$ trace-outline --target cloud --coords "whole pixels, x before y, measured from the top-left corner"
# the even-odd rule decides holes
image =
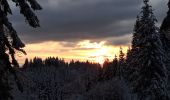
[[[131,33],[132,31],[136,16],[140,11],[141,7],[141,1],[139,0],[39,0],[40,4],[43,6],[43,10],[39,12],[36,12],[40,20],[41,27],[37,29],[34,29],[27,26],[29,25],[25,25],[24,18],[19,15],[18,9],[14,9],[14,15],[9,17],[10,18],[14,24],[14,26],[17,30],[22,39],[23,40],[27,43],[34,43],[48,41],[59,41],[70,42],[85,40],[89,39],[93,40],[94,39],[103,39],[111,37],[118,37],[126,35]],[[156,0],[152,0],[152,3],[154,7],[156,15],[157,15],[159,20],[162,20],[166,13],[166,8],[165,4],[168,2],[166,0],[162,1]],[[121,44],[125,42],[120,41],[116,43],[114,44]]]
[[[132,34],[128,34],[126,35],[117,37],[113,37],[106,39],[107,43],[106,41],[106,45],[110,45],[111,47],[111,45],[118,46],[131,46],[131,43],[130,45],[132,38]]]
[[[18,13],[14,13],[14,16],[11,16],[12,20],[15,24],[14,25],[19,33],[26,42],[39,42],[51,40],[58,41],[76,40],[87,39],[100,38],[112,36],[116,35],[115,36],[123,34],[127,34],[127,30],[130,32],[131,27],[120,24],[120,22],[126,20],[130,20],[136,16],[137,15],[133,12],[138,12],[138,10],[135,10],[140,3],[141,2],[131,0],[127,1],[128,0],[118,0],[120,1],[114,0],[85,0],[87,1],[81,0],[50,0],[46,1],[42,1],[42,4],[44,9],[40,12],[38,12],[38,15],[41,22],[41,28],[37,29],[28,28],[23,21],[24,17],[23,19]],[[13,11],[16,12],[17,10]]]

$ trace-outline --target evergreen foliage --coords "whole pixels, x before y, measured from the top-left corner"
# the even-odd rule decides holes
[[[166,67],[168,71],[168,89],[170,92],[170,0],[168,3],[168,7],[169,9],[167,13],[167,15],[164,19],[160,28],[161,38],[160,36],[164,49],[166,52],[167,59],[165,63],[166,65]]]
[[[167,15],[164,19],[160,28],[160,30],[161,32],[166,31],[168,31],[170,28],[170,24],[169,26],[170,20],[170,10],[169,10],[168,9]],[[170,1],[168,3],[168,8],[170,9]],[[166,34],[167,34],[167,33],[166,32]]]
[[[113,60],[113,66],[112,64],[113,68],[113,72],[112,70],[113,76],[114,76],[118,75],[116,74],[118,69],[119,63],[117,56],[115,54],[115,58]]]
[[[110,60],[106,59],[103,65],[103,78],[104,80],[108,80],[112,79],[115,75],[114,76],[115,66],[112,65],[115,64],[108,61]],[[115,61],[115,63],[116,63],[116,62]]]
[[[133,38],[135,41],[133,45],[132,43],[132,56],[134,56],[136,60],[131,60],[129,67],[131,66],[132,70],[130,76],[130,82],[133,88],[134,93],[138,93],[137,94],[140,100],[168,100],[168,97],[166,89],[166,81],[167,79],[165,63],[165,53],[163,49],[161,40],[160,39],[160,35],[158,31],[159,31],[155,24],[157,21],[154,15],[153,16],[153,11],[150,5],[148,4],[149,0],[144,0],[144,5],[142,8],[141,16],[138,17],[137,20],[135,27],[135,37]],[[132,58],[134,57],[128,57],[130,58],[128,59]]]
[[[132,48],[129,48],[127,52],[127,56],[123,53],[123,49],[120,47],[119,57],[115,56],[115,57],[111,63],[107,58],[103,65],[103,66],[97,63],[92,63],[88,61],[84,62],[76,61],[73,60],[69,63],[57,57],[49,57],[44,60],[41,58],[36,57],[30,60],[26,59],[24,64],[21,69],[15,69],[20,66],[15,58],[15,51],[19,51],[25,54],[27,53],[22,49],[25,45],[20,39],[12,25],[7,18],[9,14],[13,14],[7,0],[0,0],[0,100],[9,100],[10,98],[16,100],[111,100],[109,99],[119,100],[169,100],[167,89],[167,72],[170,77],[169,70],[170,62],[170,37],[169,33],[170,27],[170,11],[168,11],[167,15],[162,24],[160,30],[155,25],[157,21],[153,13],[152,7],[149,4],[149,0],[143,0],[144,4],[141,12],[137,17],[134,29],[132,43]],[[33,28],[39,27],[39,21],[37,17],[33,11],[42,9],[36,0],[12,0],[20,9],[20,13],[25,17],[30,26],[35,27]],[[129,89],[127,85],[130,85],[132,92],[136,95],[128,94],[130,93]],[[11,79],[11,72],[15,79]],[[14,87],[12,90],[10,83],[12,83]],[[18,91],[18,89],[23,92],[21,95]],[[129,98],[137,95],[137,98]],[[168,4],[170,10],[170,0]],[[23,75],[18,76],[21,72]],[[17,81],[14,84],[13,80]],[[20,82],[19,78],[23,80]]]
[[[122,47],[120,47],[119,58],[119,63],[118,67],[117,74],[120,79],[122,79],[124,75],[125,63],[125,53],[124,55]]]
[[[114,68],[113,65],[118,65],[119,62],[116,57],[113,62],[108,62],[110,61],[106,60],[107,64],[105,64],[105,68],[103,68],[100,64],[96,63],[92,63],[88,61],[84,62],[76,61],[72,60],[69,64],[62,59],[58,58],[50,57],[44,60],[40,58],[35,57],[34,60],[28,60],[26,59],[25,63],[20,71],[25,74],[22,77],[25,91],[21,94],[16,90],[17,89],[11,91],[14,97],[14,100],[66,100],[104,100],[115,98],[115,100],[133,100],[130,97],[129,90],[127,86],[122,79],[121,81],[116,77],[118,76],[112,76]],[[111,70],[107,70],[109,73],[105,73],[106,68],[111,68]],[[103,77],[104,72],[107,77]]]
[[[16,59],[15,58],[15,51],[19,51],[25,54],[27,53],[22,49],[25,45],[20,39],[17,34],[17,33],[13,27],[11,22],[8,19],[8,15],[13,13],[12,12],[9,3],[9,1],[5,0],[0,0],[0,61],[2,61],[3,65],[0,66],[0,67],[4,68],[1,70],[1,74],[0,85],[1,86],[0,93],[0,99],[3,100],[7,100],[11,97],[8,88],[10,87],[7,83],[7,76],[6,76],[8,72],[10,72],[14,75],[16,83],[18,84],[18,88],[22,91],[23,90],[20,85],[20,83],[18,79],[15,71],[13,67],[19,67],[19,65]],[[12,0],[16,5],[16,6],[20,8],[20,13],[24,15],[30,26],[35,27],[35,28],[39,26],[39,21],[37,17],[32,10],[38,10],[42,9],[40,5],[35,1],[37,0]],[[8,51],[10,53],[5,53]],[[10,59],[11,57],[11,61],[10,63]],[[31,8],[30,6],[31,4]],[[7,91],[9,92],[6,92]]]

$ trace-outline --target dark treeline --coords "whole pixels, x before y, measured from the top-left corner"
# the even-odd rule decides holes
[[[122,51],[122,49],[120,49],[120,54],[118,59],[115,55],[115,57],[112,62],[108,60],[107,58],[102,66],[98,63],[92,63],[88,61],[84,62],[76,61],[73,60],[69,62],[70,63],[64,61],[64,60],[57,57],[50,57],[43,60],[41,58],[35,57],[36,58],[30,60],[26,59],[24,64],[19,73],[17,74],[21,73],[22,75],[20,78],[22,84],[24,88],[24,92],[23,93],[17,92],[17,88],[12,91],[13,97],[14,95],[15,100],[31,100],[29,99],[36,100],[105,100],[109,99],[120,100],[131,100],[135,98],[136,97],[131,97],[128,86],[125,84],[125,80],[123,80],[124,75],[124,71],[123,68],[125,65],[125,55]],[[11,81],[14,84],[13,82]]]
[[[120,48],[120,54],[118,58],[115,54],[115,59],[114,57],[113,61],[109,61],[109,59],[105,59],[104,63],[102,65],[96,62],[92,62],[88,61],[88,60],[84,62],[76,60],[77,61],[71,60],[70,62],[66,62],[65,60],[58,57],[49,57],[43,60],[44,59],[37,57],[33,57],[35,58],[28,60],[27,58],[25,61],[22,67],[21,66],[21,70],[30,70],[38,68],[39,69],[46,67],[44,68],[48,67],[47,68],[51,66],[55,67],[57,70],[57,68],[61,68],[76,69],[80,69],[84,70],[91,69],[95,69],[95,70],[100,72],[100,80],[108,80],[113,78],[114,77],[119,77],[119,78],[123,77],[125,69],[124,71],[124,69],[126,65],[126,59],[125,55],[122,50],[122,48]]]
[[[170,51],[169,42],[169,26],[166,25],[169,24],[169,10],[167,16],[163,22],[160,29],[156,26],[157,20],[153,13],[152,6],[149,5],[149,0],[143,0],[144,5],[141,12],[138,16],[135,24],[133,34],[132,45],[125,56],[121,47],[120,50],[119,57],[115,56],[115,58],[110,63],[107,59],[102,66],[100,64],[87,62],[74,61],[72,60],[69,64],[62,59],[56,58],[48,58],[44,60],[40,58],[35,58],[29,62],[27,58],[21,70],[21,72],[25,74],[24,76],[28,78],[32,82],[26,82],[29,80],[24,80],[23,82],[25,90],[23,94],[23,98],[17,98],[17,92],[14,93],[16,100],[31,100],[29,99],[36,100],[170,100],[169,94],[170,88],[169,89],[170,79],[170,72],[169,68],[170,62],[170,56],[169,49]],[[167,5],[170,7],[170,3]]]
[[[44,60],[40,58],[35,58],[31,60],[26,59],[24,64],[22,68],[16,68],[14,64],[18,65],[12,53],[11,54],[13,58],[13,63],[10,63],[9,59],[7,60],[10,67],[7,67],[13,69],[11,74],[7,73],[4,70],[5,68],[0,69],[3,74],[5,72],[4,76],[0,79],[0,99],[5,98],[1,100],[8,100],[9,97],[13,97],[16,100],[170,100],[170,47],[169,43],[170,39],[169,34],[170,14],[169,10],[160,28],[156,26],[157,20],[153,13],[152,7],[149,3],[149,0],[143,0],[144,6],[143,4],[142,10],[137,17],[137,19],[134,27],[132,43],[131,47],[128,51],[126,55],[122,52],[122,47],[120,50],[119,57],[115,56],[112,62],[106,59],[103,65],[96,63],[92,63],[88,61],[84,62],[76,61],[72,60],[70,63],[66,62],[62,59],[51,57]],[[167,6],[170,8],[170,1]],[[19,92],[20,89],[23,93]],[[22,0],[17,1],[22,2]],[[8,49],[10,46],[8,44]],[[30,2],[33,0],[29,0]],[[0,64],[3,65],[4,63]]]

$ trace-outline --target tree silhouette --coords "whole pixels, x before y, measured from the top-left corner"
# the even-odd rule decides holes
[[[157,20],[156,19],[153,13],[152,7],[148,4],[149,0],[144,0],[144,5],[142,8],[141,16],[139,16],[140,25],[141,25],[137,32],[138,34],[139,40],[137,41],[136,45],[138,49],[136,53],[133,53],[133,55],[135,55],[137,61],[135,68],[136,71],[133,71],[130,76],[131,80],[131,85],[133,86],[133,90],[138,96],[140,100],[169,100],[166,89],[166,83],[167,77],[166,72],[167,72],[164,61],[165,61],[165,53],[163,49],[161,40],[160,39],[160,35],[158,31],[159,31],[155,24]],[[132,62],[132,66],[134,66],[133,64]]]
[[[142,31],[141,28],[141,23],[139,15],[138,14],[136,21],[135,25],[134,25],[132,42],[131,46],[132,48],[128,50],[126,60],[126,76],[125,76],[127,81],[131,82],[134,78],[133,75],[134,77],[137,73],[137,68],[139,61],[135,58],[138,58],[139,50],[139,45],[141,40],[140,37],[140,33],[138,32]]]
[[[168,9],[167,15],[164,19],[161,26],[160,26],[161,40],[163,44],[163,46],[165,50],[168,54],[166,55],[170,56],[170,51],[169,53],[170,49],[170,33],[169,35],[170,31],[170,1],[169,1],[168,5],[169,11]],[[168,63],[170,62],[169,60]]]
[[[119,79],[123,79],[122,78],[124,75],[123,76],[125,64],[125,57],[124,59],[125,55],[123,52],[123,51],[122,47],[120,47],[119,56],[119,63],[117,71],[117,77],[118,75]]]
[[[12,14],[11,7],[10,9],[9,1],[5,0],[1,0],[0,3],[0,55],[1,67],[3,67],[0,71],[1,76],[0,79],[1,82],[0,83],[1,90],[0,91],[0,99],[3,100],[8,100],[10,96],[8,91],[10,90],[9,88],[10,86],[4,83],[8,83],[5,80],[7,76],[5,78],[5,76],[7,72],[12,72],[10,73],[14,74],[16,82],[17,82],[18,86],[20,86],[19,80],[18,80],[14,70],[13,67],[19,67],[19,65],[15,57],[15,52],[18,51],[22,52],[22,53],[26,54],[26,52],[22,49],[25,45],[20,39],[17,34],[17,33],[13,27],[11,22],[9,22],[8,17],[9,14]],[[40,26],[39,23],[39,21],[37,17],[34,13],[33,10],[40,10],[42,9],[40,5],[35,1],[37,0],[12,0],[16,5],[16,6],[20,8],[20,12],[26,19],[26,20],[29,24],[31,26],[35,28]],[[19,89],[22,90],[21,86]],[[10,59],[11,57],[11,61],[10,63]],[[8,51],[9,53],[6,52]],[[5,92],[5,96],[4,94]]]
[[[168,9],[167,15],[164,19],[160,28],[161,31],[166,31],[170,29],[170,23],[169,25],[170,21],[170,0],[169,0],[168,5],[169,11]]]
[[[161,40],[163,44],[163,46],[166,52],[167,58],[166,62],[166,66],[168,70],[168,84],[170,88],[169,82],[170,84],[170,0],[169,1],[168,5],[169,11],[168,9],[167,15],[164,19],[160,28],[161,38]]]

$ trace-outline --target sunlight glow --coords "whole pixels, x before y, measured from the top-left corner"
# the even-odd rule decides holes
[[[83,41],[78,43],[77,46],[79,46],[81,48],[90,48],[88,49],[93,48],[93,49],[96,48],[101,48],[105,43],[105,41],[102,41],[98,43],[96,42],[92,42],[89,40],[85,40]]]
[[[25,58],[27,58],[31,59],[35,57],[40,57],[44,59],[51,56],[52,57],[58,57],[63,58],[67,61],[76,60],[84,61],[89,60],[87,61],[103,64],[103,63],[105,60],[106,59],[110,59],[108,60],[112,61],[115,55],[119,56],[119,51],[120,47],[118,46],[108,45],[107,46],[106,41],[94,42],[89,41],[91,40],[83,40],[85,41],[81,41],[74,44],[76,45],[70,46],[61,45],[63,44],[60,42],[56,42],[52,41],[44,42],[40,43],[28,44],[25,49],[28,55],[26,56],[22,55],[18,56],[19,63],[22,64],[24,63]],[[126,53],[128,46],[121,46],[123,49],[124,53]]]

